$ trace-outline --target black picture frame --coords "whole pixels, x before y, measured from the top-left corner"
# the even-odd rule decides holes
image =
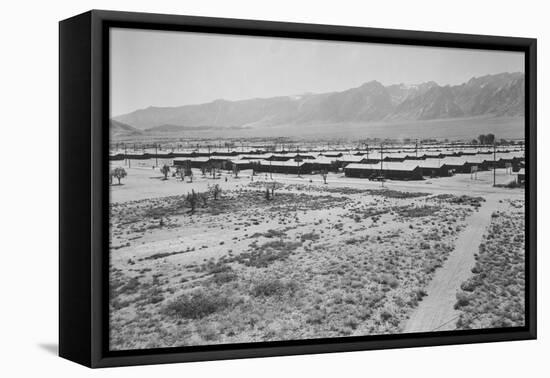
[[[536,72],[536,39],[320,25],[213,18],[93,10],[62,21],[59,25],[59,166],[60,172],[59,213],[59,356],[90,367],[103,367],[257,357],[458,344],[536,339]],[[526,186],[526,327],[340,338],[227,345],[218,345],[124,351],[109,351],[107,347],[108,285],[108,177],[105,173],[108,169],[109,79],[108,28],[112,26],[164,30],[330,40],[515,51],[525,52],[525,100]]]

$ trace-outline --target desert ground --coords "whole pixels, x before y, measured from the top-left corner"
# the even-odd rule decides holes
[[[493,171],[479,172],[475,180],[467,174],[416,181],[396,181],[374,182],[330,173],[325,185],[320,175],[252,175],[251,171],[241,171],[238,178],[228,172],[215,178],[202,176],[197,169],[192,183],[169,175],[167,181],[157,168],[125,168],[128,174],[119,185],[110,185],[110,348],[116,350],[235,343],[480,328],[524,325],[524,188],[492,187]],[[504,184],[514,178],[503,170],[497,174],[497,182]],[[198,194],[196,207],[193,212],[186,196],[193,191]],[[216,184],[221,191],[215,199],[212,189]]]

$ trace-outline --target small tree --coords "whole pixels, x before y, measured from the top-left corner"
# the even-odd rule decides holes
[[[326,181],[328,174],[327,170],[323,170],[321,173],[324,183],[325,184],[327,184],[327,181]]]
[[[170,172],[170,168],[169,166],[165,164],[161,169],[161,174],[162,172],[164,176],[164,180],[166,180],[168,179],[168,175]]]
[[[202,201],[202,206],[203,208],[207,206],[208,196],[208,194],[206,193],[202,193],[198,196],[200,196],[200,200]]]
[[[215,201],[216,200],[217,200],[222,191],[222,190],[219,185],[220,184],[214,184],[210,189],[210,191]]]
[[[218,173],[219,169],[220,169],[218,164],[217,163],[213,163],[212,166],[212,171],[211,169],[212,177],[212,178],[216,178],[216,174]]]
[[[485,145],[491,145],[495,143],[495,135],[491,133],[484,135],[483,134],[478,137],[479,141],[480,144]]]
[[[192,192],[187,194],[186,201],[189,205],[191,208],[190,213],[193,214],[194,214],[198,200],[198,198],[197,194],[193,189]]]
[[[190,179],[189,183],[190,182],[192,182],[193,173],[189,161],[186,161],[183,166],[179,167],[178,168],[178,176],[182,179],[180,180],[184,181],[185,177],[189,177]]]
[[[213,169],[213,166],[211,162],[209,162],[205,164],[205,175],[207,174],[211,174]]]
[[[113,177],[117,178],[118,182],[118,185],[121,185],[121,179],[127,176],[127,174],[123,167],[118,167],[111,171],[112,178]]]
[[[186,163],[184,166],[184,174],[185,176],[190,178],[190,182],[192,182],[193,176],[193,174],[190,162],[186,162]]]
[[[268,200],[269,202],[270,198],[270,192],[268,187],[266,187],[265,196],[266,200]]]
[[[176,176],[180,178],[182,182],[183,180],[184,182],[185,174],[183,167],[177,167],[176,170]]]
[[[233,164],[233,173],[235,178],[238,178],[238,173],[239,175],[240,170],[237,164]]]

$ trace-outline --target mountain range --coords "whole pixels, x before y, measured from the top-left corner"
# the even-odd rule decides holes
[[[203,104],[172,107],[150,107],[114,117],[111,123],[111,135],[133,135],[141,133],[168,133],[203,130],[221,130],[259,129],[282,125],[341,124],[346,123],[397,122],[449,119],[484,116],[524,116],[525,79],[523,73],[502,73],[473,78],[462,84],[441,86],[432,81],[414,85],[399,84],[386,86],[377,81],[370,81],[360,86],[339,92],[258,98],[238,101],[218,100]]]
[[[131,136],[135,136],[143,134],[144,133],[140,130],[136,128],[118,121],[111,119],[110,122],[110,133],[111,137]]]

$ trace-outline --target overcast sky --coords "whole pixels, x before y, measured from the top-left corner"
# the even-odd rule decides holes
[[[308,92],[316,93],[345,90],[375,79],[385,85],[401,83],[415,84],[432,80],[441,85],[462,83],[473,77],[492,73],[524,71],[523,53],[390,45],[241,36],[179,32],[151,31],[111,28],[111,115],[115,116],[150,106],[176,106],[209,102],[218,99],[237,100],[250,98],[300,94]]]

